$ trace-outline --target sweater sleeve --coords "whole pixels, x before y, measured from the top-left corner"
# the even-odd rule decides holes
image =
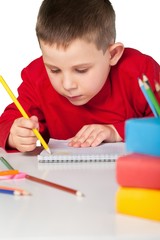
[[[13,121],[8,121],[8,117],[6,116],[9,114],[5,114],[5,116],[2,116],[0,120],[0,147],[4,148],[5,150],[6,148],[6,144],[9,134],[10,129],[13,123]]]
[[[125,122],[121,122],[119,123],[114,123],[113,125],[122,139],[124,142],[125,136],[124,137],[125,134]]]
[[[0,118],[0,147],[4,148],[5,150],[7,141],[9,135],[10,129],[15,119],[21,116],[21,115],[17,109],[16,108],[13,102],[12,104],[8,105],[2,114]]]

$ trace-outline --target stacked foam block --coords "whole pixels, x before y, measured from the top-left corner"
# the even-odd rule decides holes
[[[160,118],[146,118],[144,119],[131,119],[127,121],[125,129],[126,133],[126,150],[127,154],[118,158],[116,164],[116,176],[119,186],[118,190],[116,194],[116,211],[119,213],[135,216],[148,219],[160,221]]]

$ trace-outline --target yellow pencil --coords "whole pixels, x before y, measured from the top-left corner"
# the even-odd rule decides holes
[[[29,119],[29,117],[19,102],[9,87],[1,75],[0,77],[0,81],[7,92],[17,107],[20,112],[21,112],[22,116],[28,119]],[[50,154],[51,154],[51,152],[47,144],[37,129],[33,129],[33,131],[36,136],[40,141],[45,150]]]

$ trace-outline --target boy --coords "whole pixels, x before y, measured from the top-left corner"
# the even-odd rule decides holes
[[[75,147],[81,147],[96,146],[103,142],[115,142],[125,140],[124,131],[125,121],[130,118],[145,117],[153,116],[152,112],[145,99],[138,84],[138,78],[145,74],[149,79],[154,92],[155,90],[154,81],[159,79],[159,65],[150,57],[130,48],[125,49],[122,43],[115,42],[116,33],[115,28],[115,12],[109,0],[44,0],[40,8],[37,20],[36,31],[39,43],[43,56],[35,60],[22,70],[22,77],[23,81],[18,90],[19,95],[18,99],[31,119],[24,119],[13,103],[6,108],[0,119],[0,146],[7,149],[16,149],[22,152],[31,151],[36,147],[36,138],[32,130],[34,128],[38,129],[47,142],[49,138],[66,139],[70,139],[69,145]]]

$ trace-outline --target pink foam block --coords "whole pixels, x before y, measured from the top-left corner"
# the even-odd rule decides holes
[[[136,187],[145,188],[156,189],[160,189],[160,157],[158,157],[147,155],[135,153],[132,153],[118,158],[116,164],[116,178],[119,185],[127,187]]]

